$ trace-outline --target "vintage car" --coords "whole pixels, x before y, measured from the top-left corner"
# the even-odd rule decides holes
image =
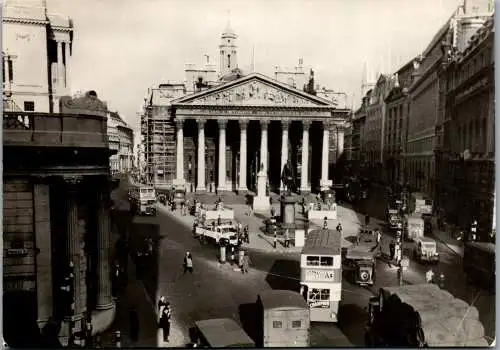
[[[355,281],[358,285],[363,286],[373,285],[375,280],[375,268],[376,264],[375,260],[372,255],[372,258],[368,257],[364,259],[357,260],[356,265],[357,263],[357,273]]]
[[[400,216],[397,209],[388,209],[387,218],[389,228],[396,230],[402,230],[403,226],[403,221]]]
[[[437,247],[436,242],[434,239],[427,237],[424,236],[417,238],[413,252],[415,260],[425,262],[430,262],[437,263],[439,260],[439,254],[437,251]]]
[[[358,235],[357,240],[354,247],[357,249],[355,250],[373,251],[377,245],[376,234],[376,230],[372,229],[361,229]]]

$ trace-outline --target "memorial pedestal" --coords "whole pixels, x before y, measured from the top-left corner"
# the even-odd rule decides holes
[[[281,214],[282,228],[291,230],[289,231],[292,236],[295,228],[295,205],[298,200],[296,196],[290,195],[282,195],[280,199],[281,210]]]
[[[266,193],[266,176],[265,172],[261,171],[257,175],[257,195],[253,199],[253,211],[256,212],[267,213],[270,209],[270,197]]]

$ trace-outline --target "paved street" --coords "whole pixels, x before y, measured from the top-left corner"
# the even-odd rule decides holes
[[[255,301],[259,292],[269,288],[298,290],[299,266],[299,255],[298,251],[286,253],[275,252],[269,247],[268,249],[247,247],[251,260],[251,268],[248,275],[242,275],[240,271],[235,271],[228,265],[220,266],[217,261],[218,251],[215,246],[207,245],[202,246],[194,239],[190,230],[192,219],[188,217],[177,216],[166,210],[160,208],[157,217],[134,217],[131,223],[131,241],[137,241],[149,234],[158,244],[158,264],[148,268],[142,279],[149,296],[151,308],[160,295],[164,295],[173,305],[173,325],[171,341],[167,344],[159,343],[166,346],[181,346],[189,342],[189,328],[193,326],[194,321],[205,318],[229,317],[241,322],[248,332],[252,334],[246,323],[248,306]],[[364,325],[367,317],[366,308],[369,298],[374,295],[380,286],[395,285],[397,281],[397,272],[395,267],[379,260],[377,267],[377,280],[375,286],[368,288],[362,288],[345,281],[343,287],[343,298],[338,327],[330,324],[313,324],[311,332],[311,343],[317,346],[340,346],[345,335],[353,345],[363,346]],[[437,269],[444,272],[448,279],[448,288],[466,285],[458,259],[455,254],[441,244],[439,248],[442,260]],[[476,302],[488,335],[493,336],[494,322],[494,298],[482,292]],[[344,227],[344,232],[349,235],[355,231],[355,220],[362,221],[362,216],[346,207],[339,210]],[[427,267],[414,262],[404,277],[405,283],[423,283]],[[194,274],[183,275],[182,263],[185,251],[190,251],[194,258]],[[473,298],[473,291],[469,288],[457,288],[466,300]],[[383,250],[388,252],[389,235],[383,235]],[[257,232],[251,232],[251,241],[257,240]],[[127,203],[122,199],[121,205],[126,207]]]
[[[493,338],[495,334],[495,295],[486,290],[477,288],[468,283],[462,265],[462,257],[455,251],[443,242],[437,239],[440,256],[440,261],[433,271],[443,273],[446,278],[445,288],[454,295],[470,303],[473,302],[478,309],[480,314],[480,319],[485,328],[485,333],[488,337]],[[381,186],[375,185],[370,188],[368,200],[360,205],[358,210],[371,216],[383,220],[385,215],[385,211],[387,207],[386,192],[385,188]],[[428,267],[418,263],[412,262],[412,270],[416,270],[416,274],[422,277]],[[408,248],[413,247],[410,243]]]

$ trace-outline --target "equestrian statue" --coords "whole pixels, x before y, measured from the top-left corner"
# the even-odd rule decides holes
[[[291,195],[292,189],[294,189],[296,180],[295,177],[294,170],[291,164],[290,160],[289,159],[285,165],[284,165],[281,177],[281,181],[282,181],[284,186],[285,192],[287,195]]]

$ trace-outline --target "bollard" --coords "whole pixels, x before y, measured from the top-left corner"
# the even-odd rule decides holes
[[[115,347],[120,348],[121,348],[121,333],[118,329],[116,332],[115,330]]]
[[[224,245],[220,245],[220,262],[221,264],[225,264],[226,262],[226,247]]]

